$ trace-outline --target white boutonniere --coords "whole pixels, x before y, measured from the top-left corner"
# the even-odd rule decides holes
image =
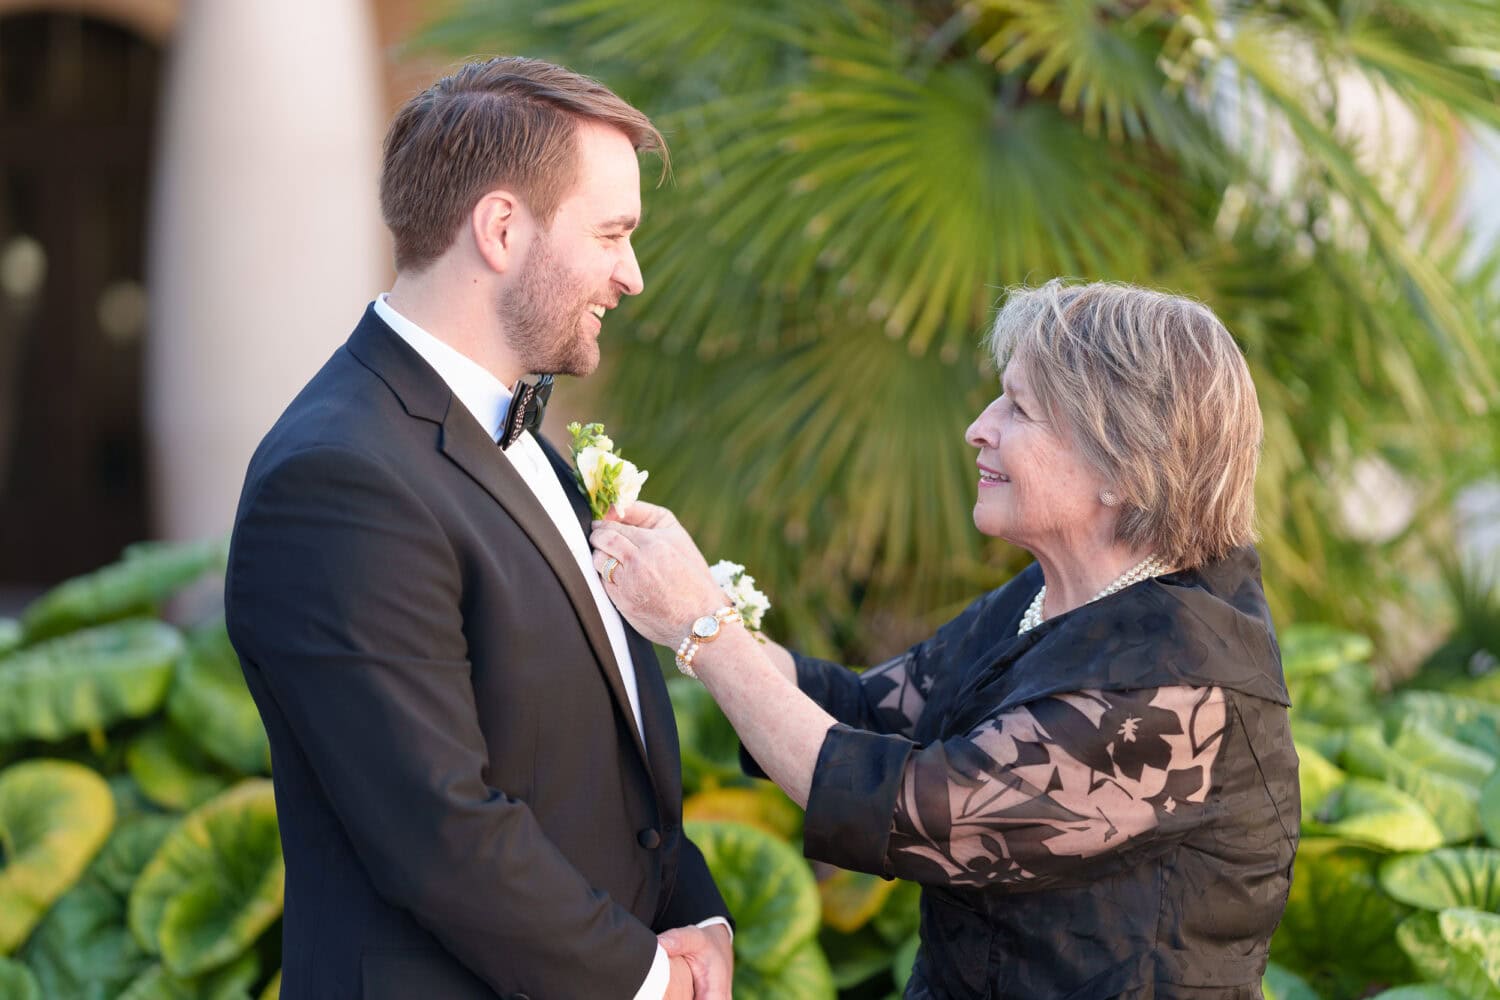
[[[759,632],[764,614],[770,610],[771,605],[766,595],[757,588],[754,577],[746,573],[744,565],[722,560],[709,568],[714,581],[728,597],[732,605],[740,614],[745,626],[753,632]]]
[[[602,519],[611,506],[622,512],[638,499],[641,489],[650,474],[615,453],[613,440],[607,436],[601,423],[580,424],[572,421],[567,427],[571,437],[571,449],[576,478],[588,498],[591,511],[595,519]]]

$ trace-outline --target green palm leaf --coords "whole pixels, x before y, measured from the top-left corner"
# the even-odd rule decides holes
[[[1487,0],[1249,3],[991,0],[968,3],[670,0],[644,8],[623,0],[468,2],[429,36],[452,51],[527,50],[596,74],[657,117],[673,144],[676,185],[649,192],[638,244],[647,290],[611,325],[605,377],[574,410],[604,420],[652,474],[649,499],[672,505],[710,554],[748,561],[777,604],[770,627],[806,647],[858,661],[887,655],[1026,559],[972,531],[972,454],[961,432],[996,387],[976,343],[1005,285],[1063,274],[1155,284],[1199,296],[1224,318],[1250,358],[1266,419],[1266,454],[1258,487],[1267,578],[1277,617],[1314,617],[1375,634],[1400,627],[1382,601],[1425,602],[1422,548],[1450,531],[1441,512],[1460,482],[1492,465],[1496,380],[1494,255],[1472,267],[1454,206],[1428,170],[1404,177],[1414,196],[1397,204],[1377,168],[1332,115],[1329,99],[1343,79],[1365,80],[1417,108],[1441,132],[1463,117],[1493,122],[1498,13]],[[1373,542],[1347,534],[1335,484],[1370,455],[1385,459],[1413,485],[1416,517],[1394,537]]]

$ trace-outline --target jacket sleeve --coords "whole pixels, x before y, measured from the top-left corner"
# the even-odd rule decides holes
[[[940,886],[1001,887],[1024,891],[1092,880],[1161,852],[1221,811],[1212,795],[1212,771],[1224,744],[1227,718],[1223,689],[1172,686],[1130,691],[1086,690],[1046,697],[999,714],[962,735],[920,747],[901,738],[832,727],[819,753],[803,832],[807,856],[848,868]]]
[[[526,804],[485,782],[487,755],[474,698],[463,628],[462,565],[431,513],[401,480],[375,461],[342,449],[318,448],[292,454],[250,483],[237,519],[226,586],[226,612],[234,645],[282,715],[380,895],[410,913],[478,976],[500,993],[524,992],[534,996],[630,996],[646,976],[655,956],[655,934],[606,895],[592,887],[548,839]]]

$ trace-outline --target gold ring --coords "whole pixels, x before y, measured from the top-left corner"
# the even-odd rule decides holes
[[[620,565],[620,561],[611,555],[607,560],[605,567],[605,578],[608,583],[614,584],[613,574]]]

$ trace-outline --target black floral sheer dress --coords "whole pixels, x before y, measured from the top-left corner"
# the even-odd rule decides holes
[[[1297,773],[1279,657],[1253,550],[1246,548],[1217,563],[1144,582],[1016,635],[1021,615],[1042,582],[1036,565],[976,602],[928,641],[862,675],[823,661],[797,656],[798,686],[839,720],[820,749],[807,811],[806,855],[838,866],[922,883],[922,948],[905,997],[1086,1000],[1110,998],[1259,998],[1268,941],[1286,905],[1299,822]]]

